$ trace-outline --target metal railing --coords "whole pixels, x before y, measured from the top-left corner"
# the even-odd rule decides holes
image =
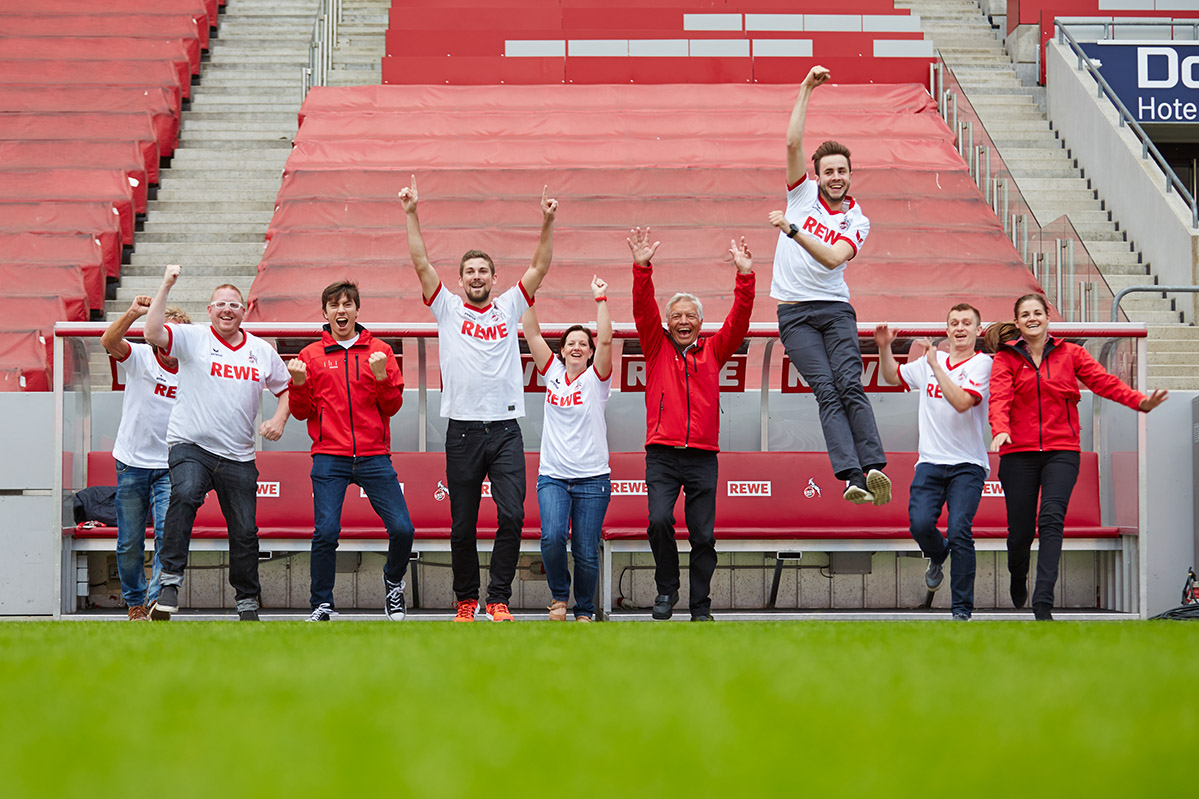
[[[1193,285],[1186,286],[1180,285],[1175,286],[1169,285],[1139,285],[1123,288],[1114,298],[1111,305],[1111,317],[1112,321],[1118,321],[1120,303],[1125,296],[1131,293],[1158,293],[1162,294],[1171,293],[1199,293],[1199,286]]]
[[[1097,97],[1106,97],[1119,112],[1119,126],[1130,128],[1142,144],[1142,160],[1152,159],[1165,176],[1165,193],[1177,192],[1191,210],[1191,228],[1199,228],[1199,205],[1183,183],[1121,100],[1067,28],[1068,24],[1079,24],[1055,19],[1059,43],[1070,48],[1077,57],[1077,69],[1087,71],[1097,82]],[[1118,22],[1123,27],[1136,24],[1148,24],[1143,21]],[[1156,23],[1158,27],[1173,26],[1173,21],[1162,21]],[[1199,27],[1199,21],[1187,21]]]
[[[1001,222],[1019,256],[1043,288],[1048,299],[1067,322],[1095,322],[1101,320],[1101,305],[1112,298],[1113,293],[1088,251],[1084,241],[1066,214],[1045,225],[1041,225],[981,119],[971,104],[952,70],[938,52],[936,62],[930,66],[930,85],[934,92],[939,112],[954,135],[956,148],[968,166],[970,175]]]
[[[309,47],[308,65],[300,68],[301,76],[301,103],[313,86],[326,86],[328,72],[331,68],[334,50],[337,44],[338,29],[342,15],[342,0],[320,0],[312,37]]]

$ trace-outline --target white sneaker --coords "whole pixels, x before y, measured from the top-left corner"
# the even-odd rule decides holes
[[[886,504],[891,500],[891,481],[884,473],[876,469],[872,469],[866,475],[867,490],[874,496],[872,500],[874,505],[879,506]]]
[[[849,484],[843,496],[847,500],[858,505],[870,503],[875,501],[871,493],[857,485]]]

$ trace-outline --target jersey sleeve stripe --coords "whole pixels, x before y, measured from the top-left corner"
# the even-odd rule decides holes
[[[434,301],[442,289],[443,285],[440,281],[438,285],[430,297],[426,298],[422,298],[424,303],[427,307],[432,305]]]
[[[534,298],[526,289],[523,283],[523,279],[518,282],[520,290],[530,307],[534,304]]]
[[[171,325],[164,325],[168,340],[164,352],[167,356],[171,355],[173,347],[173,333]]]
[[[802,184],[807,178],[806,171],[805,174],[797,181],[793,184],[787,186],[787,191],[792,191]]]
[[[836,241],[844,241],[850,244],[853,251],[855,257],[858,252],[858,249],[855,243],[850,238],[843,235],[838,235]]]

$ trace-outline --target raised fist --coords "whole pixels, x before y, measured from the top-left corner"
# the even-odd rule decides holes
[[[304,362],[297,358],[288,361],[286,365],[292,379],[293,384],[298,385],[302,385],[306,382],[307,374],[306,366]]]
[[[385,353],[381,352],[374,352],[369,356],[368,363],[372,375],[376,381],[382,382],[386,377],[386,367],[389,356]]]

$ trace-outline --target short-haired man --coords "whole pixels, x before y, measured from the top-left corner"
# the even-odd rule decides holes
[[[311,548],[310,569],[311,589],[309,622],[329,621],[336,613],[333,593],[342,510],[347,488],[351,483],[360,487],[383,522],[389,538],[388,557],[383,571],[385,616],[395,622],[405,619],[404,580],[413,544],[414,530],[390,455],[390,420],[402,405],[403,379],[391,348],[357,323],[361,297],[356,282],[342,281],[329,285],[321,295],[322,313],[326,319],[321,340],[305,347],[287,366],[292,378],[288,392],[291,415],[308,423],[313,463],[311,473],[315,527]]]
[[[210,489],[214,490],[226,520],[229,546],[229,581],[234,591],[239,620],[257,621],[260,602],[256,505],[258,472],[255,463],[254,422],[259,412],[264,388],[279,397],[275,416],[259,425],[258,433],[272,442],[281,438],[288,416],[288,371],[270,344],[240,329],[246,310],[240,290],[228,283],[214,289],[208,306],[209,326],[166,324],[164,311],[168,294],[183,270],[177,265],[167,265],[163,280],[146,315],[144,339],[179,359],[179,390],[167,431],[172,491],[164,525],[159,596],[151,615],[164,620],[179,609],[178,590],[182,584],[195,516]]]
[[[460,259],[459,278],[463,298],[446,290],[430,262],[420,228],[416,178],[398,193],[406,218],[410,256],[421,285],[424,300],[436,318],[442,386],[440,413],[446,419],[446,471],[451,507],[451,553],[457,622],[473,622],[478,608],[480,578],[476,536],[483,478],[490,477],[498,524],[491,560],[485,612],[492,621],[514,621],[508,606],[519,556],[526,490],[523,438],[517,419],[525,414],[523,374],[520,363],[517,324],[532,303],[552,261],[552,231],[558,203],[543,190],[540,204],[542,215],[540,238],[529,267],[514,287],[492,299],[496,270],[491,257],[480,250],[469,250]]]
[[[691,549],[689,560],[690,584],[689,605],[692,621],[711,621],[710,581],[717,563],[714,532],[718,474],[717,465],[720,414],[719,373],[740,346],[748,331],[755,293],[755,278],[751,254],[744,240],[731,242],[730,251],[736,272],[733,306],[720,329],[711,336],[699,338],[704,314],[700,300],[691,294],[677,293],[667,302],[665,331],[655,294],[651,260],[661,242],[650,243],[650,231],[636,228],[627,240],[633,257],[633,308],[637,332],[646,361],[646,480],[649,518],[647,533],[654,556],[657,594],[652,611],[653,619],[670,619],[679,596],[680,576],[673,510],[681,489],[685,492],[685,517]]]
[[[149,620],[148,606],[153,605],[159,593],[160,555],[164,519],[171,492],[166,439],[167,426],[177,393],[177,359],[148,344],[129,342],[124,338],[132,324],[148,312],[152,299],[147,296],[137,296],[127,311],[111,323],[101,337],[101,343],[125,377],[121,419],[113,449],[117,478],[115,505],[117,520],[117,567],[129,621]],[[144,561],[147,512],[152,508],[155,544],[150,582],[146,580]],[[190,317],[178,307],[172,306],[165,309],[166,320],[179,324],[190,324]]]
[[[870,402],[861,384],[862,366],[855,313],[844,277],[846,266],[864,244],[871,224],[850,194],[851,166],[849,149],[834,141],[823,142],[812,155],[816,181],[807,178],[802,141],[808,102],[814,89],[830,79],[829,70],[816,65],[802,83],[787,127],[787,209],[769,213],[770,223],[780,228],[770,295],[776,299],[781,340],[793,364],[810,387],[818,403],[822,429],[835,476],[848,482],[844,498],[856,504],[884,504],[891,499],[891,483],[884,473],[886,459]]]
[[[992,358],[975,350],[981,326],[980,312],[968,303],[959,303],[950,310],[947,319],[948,353],[937,350],[927,338],[912,345],[907,363],[899,366],[890,348],[896,336],[885,323],[875,328],[875,340],[880,350],[882,375],[886,382],[919,392],[919,455],[911,488],[909,508],[911,534],[929,561],[924,581],[930,593],[942,585],[944,560],[951,556],[952,618],[967,621],[973,613],[975,558],[972,525],[990,467],[985,434]],[[947,507],[946,539],[935,527],[943,507]]]

